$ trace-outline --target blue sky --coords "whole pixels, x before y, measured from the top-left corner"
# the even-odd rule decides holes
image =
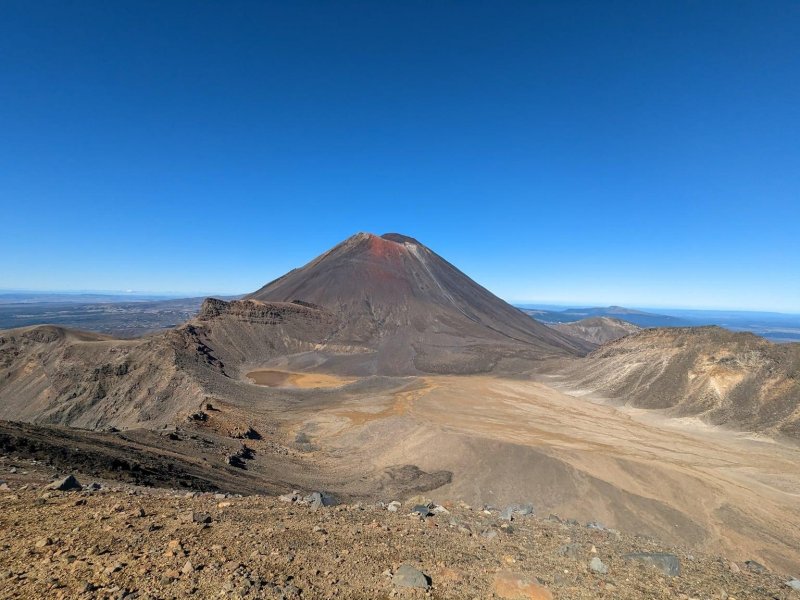
[[[300,2],[34,2],[7,0],[0,4],[0,288],[137,290],[217,293],[250,291],[358,231],[397,231],[416,237],[503,298],[517,301],[800,310],[800,2]]]

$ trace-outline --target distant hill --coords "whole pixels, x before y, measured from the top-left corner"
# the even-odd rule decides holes
[[[619,319],[643,328],[660,327],[676,327],[693,325],[692,321],[673,316],[648,312],[616,306],[607,307],[571,308],[559,311],[529,308],[522,308],[523,311],[538,320],[547,323],[568,323],[595,317],[606,317],[614,319]]]
[[[568,323],[554,323],[549,325],[564,334],[581,339],[598,346],[603,344],[640,331],[640,327],[623,320],[606,317],[592,317]]]
[[[734,331],[745,331],[757,334],[771,341],[780,343],[800,341],[800,314],[753,311],[669,309],[654,311],[632,309],[619,306],[559,309],[552,306],[520,306],[519,308],[536,319],[548,324],[573,322],[592,317],[607,317],[623,320],[643,328],[661,327],[718,326]]]

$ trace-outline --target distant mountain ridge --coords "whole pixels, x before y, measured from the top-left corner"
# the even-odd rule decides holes
[[[530,308],[522,308],[523,312],[545,323],[568,323],[594,317],[605,317],[623,320],[643,328],[656,327],[669,327],[690,326],[692,322],[673,316],[648,312],[616,306],[608,307],[568,308],[562,311],[558,311]]]
[[[698,417],[710,424],[800,438],[800,343],[776,344],[750,333],[732,332],[717,326],[647,329],[606,344],[584,358],[570,363],[563,372],[572,387],[596,393],[611,400],[640,408],[659,409],[674,417]]]
[[[745,331],[757,334],[771,341],[780,343],[800,341],[800,314],[734,310],[665,309],[661,312],[633,309],[618,306],[558,309],[551,306],[520,306],[519,308],[534,318],[548,324],[573,322],[592,317],[607,317],[623,320],[643,328],[660,327],[718,326],[734,331]]]

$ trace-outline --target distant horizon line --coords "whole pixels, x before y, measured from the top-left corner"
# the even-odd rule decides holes
[[[680,305],[673,306],[667,305],[655,306],[639,305],[634,303],[614,302],[599,302],[551,300],[510,300],[502,299],[515,307],[528,308],[539,308],[545,310],[549,308],[575,309],[588,308],[602,308],[617,307],[645,311],[718,311],[752,313],[769,313],[791,315],[800,315],[800,309],[785,310],[758,308],[694,306]],[[19,288],[0,288],[0,295],[9,294],[31,294],[96,295],[142,297],[160,297],[174,299],[180,299],[202,297],[237,296],[243,296],[249,293],[221,291],[210,292],[206,291],[155,291],[133,290],[85,289],[41,289]]]

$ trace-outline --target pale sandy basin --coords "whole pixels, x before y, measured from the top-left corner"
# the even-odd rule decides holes
[[[352,396],[319,408],[304,418],[317,428],[316,441],[337,455],[335,468],[378,469],[393,465],[414,464],[427,471],[447,470],[453,473],[452,483],[429,493],[435,500],[464,499],[477,505],[531,501],[540,513],[556,512],[565,517],[599,521],[627,532],[649,535],[668,542],[722,554],[736,560],[754,560],[793,572],[800,569],[800,448],[769,440],[752,439],[743,434],[619,408],[563,393],[542,383],[483,376],[435,376],[420,378],[417,386],[379,395]]]
[[[246,376],[253,384],[271,387],[298,388],[331,388],[340,387],[352,382],[356,379],[340,377],[335,375],[316,373],[302,373],[265,369],[258,369],[247,373]]]

